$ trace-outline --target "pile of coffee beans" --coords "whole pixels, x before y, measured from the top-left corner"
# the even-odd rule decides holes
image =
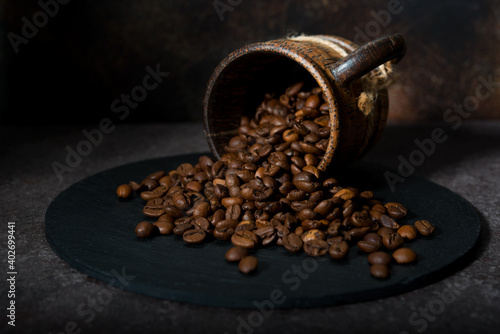
[[[281,245],[291,253],[304,252],[311,257],[327,255],[336,260],[344,259],[353,246],[367,255],[371,274],[377,278],[389,278],[391,263],[404,264],[417,261],[417,253],[403,245],[407,242],[421,236],[430,236],[436,229],[428,220],[417,221],[412,225],[400,225],[400,220],[406,216],[408,211],[402,204],[393,202],[385,203],[375,198],[373,192],[340,184],[337,179],[323,176],[321,171],[316,168],[327,147],[330,131],[330,123],[328,106],[319,87],[303,92],[303,82],[291,86],[277,98],[268,94],[257,109],[253,118],[242,117],[237,136],[230,139],[220,160],[215,161],[208,156],[201,156],[197,164],[183,163],[174,170],[153,172],[140,182],[131,181],[118,187],[117,194],[120,198],[129,198],[136,191],[145,202],[143,215],[157,220],[153,223],[142,221],[135,227],[137,237],[147,237],[160,234],[175,234],[189,244],[197,244],[216,239],[230,242],[234,246],[226,252],[226,261],[237,262],[239,270],[247,275],[257,269],[258,259],[248,252],[271,244]]]

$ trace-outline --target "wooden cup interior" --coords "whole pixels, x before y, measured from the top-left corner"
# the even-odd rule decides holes
[[[284,56],[269,52],[261,52],[252,52],[222,63],[211,78],[206,95],[204,113],[205,132],[212,153],[218,158],[224,153],[224,148],[232,137],[237,135],[241,117],[246,116],[252,118],[257,108],[262,102],[266,93],[274,93],[276,98],[284,93],[287,87],[299,81],[305,82],[304,88],[309,89],[318,85],[310,73],[296,62]]]

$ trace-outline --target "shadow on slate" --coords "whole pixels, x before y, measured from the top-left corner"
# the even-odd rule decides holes
[[[77,270],[102,281],[129,291],[169,300],[214,306],[233,307],[255,307],[256,302],[275,299],[277,308],[324,306],[370,300],[409,291],[443,278],[472,260],[468,254],[475,245],[480,233],[480,219],[472,206],[461,197],[445,188],[419,177],[410,177],[392,194],[383,177],[385,168],[360,162],[335,175],[347,185],[374,191],[376,197],[384,201],[402,202],[412,212],[401,224],[412,223],[418,219],[429,219],[438,229],[432,237],[423,237],[405,244],[415,250],[419,256],[417,263],[406,265],[392,265],[390,279],[380,280],[371,277],[366,256],[353,246],[346,260],[334,261],[328,255],[315,259],[304,254],[290,254],[282,247],[275,245],[253,250],[259,260],[259,270],[253,275],[242,275],[235,264],[226,262],[224,256],[231,243],[217,240],[194,246],[186,245],[180,237],[172,235],[141,239],[135,236],[134,229],[137,223],[144,220],[154,222],[142,215],[143,201],[138,195],[128,200],[119,200],[116,195],[116,187],[131,180],[139,181],[152,172],[159,170],[170,170],[185,162],[196,163],[201,154],[190,154],[142,161],[114,168],[89,177],[69,187],[55,198],[48,208],[45,221],[46,237],[55,252]],[[124,273],[128,281],[116,279],[116,273]]]

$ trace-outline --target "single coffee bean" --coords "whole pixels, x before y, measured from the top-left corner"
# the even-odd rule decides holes
[[[298,252],[302,249],[303,243],[303,242],[300,236],[295,233],[290,233],[282,237],[282,241],[283,245],[287,251],[294,253]]]
[[[382,214],[380,217],[379,221],[382,226],[387,227],[393,229],[397,229],[400,227],[399,224],[396,223],[393,218],[389,217],[388,215]]]
[[[382,264],[372,264],[370,268],[370,272],[373,277],[383,279],[388,278],[390,274],[390,271],[388,265]]]
[[[305,253],[310,256],[321,256],[325,255],[328,251],[329,250],[329,246],[327,242],[323,240],[319,239],[312,239],[314,240],[309,240],[303,244],[303,248]]]
[[[253,232],[244,230],[245,231],[239,231],[234,233],[231,237],[231,241],[235,246],[239,246],[245,248],[254,248],[258,241],[258,238]]]
[[[426,236],[428,236],[434,233],[436,228],[428,221],[426,220],[419,220],[414,223],[415,227],[421,235]]]
[[[164,235],[171,234],[173,230],[174,226],[175,225],[171,222],[163,220],[158,220],[157,222],[153,223],[158,229],[159,233]]]
[[[238,269],[244,274],[248,274],[255,271],[257,268],[258,264],[258,260],[256,257],[252,256],[247,256],[240,260],[240,261],[238,265]]]
[[[417,255],[412,249],[408,248],[400,248],[395,251],[394,252],[392,256],[395,259],[397,263],[402,264],[411,263],[416,261],[417,259]]]
[[[133,190],[131,186],[127,184],[123,184],[118,187],[116,192],[118,196],[118,197],[126,199],[127,198],[129,198],[132,194]]]
[[[158,182],[156,180],[147,178],[140,183],[148,190],[152,190],[158,186]]]
[[[417,238],[417,230],[414,226],[410,225],[403,225],[396,231],[405,239],[412,240],[416,238]]]
[[[392,258],[391,255],[385,252],[381,251],[377,251],[368,255],[368,262],[371,264],[381,264],[388,265],[391,261]]]
[[[183,239],[186,243],[191,244],[198,244],[202,242],[206,237],[206,234],[204,230],[200,229],[192,229],[185,231],[183,234]]]
[[[164,207],[160,205],[155,205],[151,206],[145,206],[143,210],[143,214],[148,217],[157,218],[165,214],[166,212]]]
[[[391,234],[385,234],[383,237],[382,242],[383,240],[383,245],[389,250],[394,250],[398,248],[402,245],[404,241],[402,237],[397,233],[393,233]]]
[[[387,214],[391,217],[395,219],[401,219],[405,217],[407,213],[407,209],[402,205],[400,203],[390,202],[391,203],[386,203],[385,206],[387,210]]]
[[[357,243],[358,248],[362,251],[368,253],[372,253],[376,251],[380,248],[380,244],[372,241],[368,241],[362,240]]]
[[[394,231],[396,230],[390,228],[384,227],[380,227],[377,232],[377,234],[378,234],[382,237],[386,234],[391,234],[397,231]]]
[[[230,227],[216,227],[213,232],[214,237],[219,240],[226,241],[230,240],[232,236],[235,232],[235,229]]]
[[[151,236],[153,232],[156,227],[152,224],[148,222],[143,221],[138,224],[135,229],[135,234],[139,237],[144,238],[142,237],[147,237]]]
[[[330,245],[329,252],[330,257],[331,257],[338,260],[343,258],[346,257],[349,251],[349,246],[347,242],[345,241],[342,241],[338,242],[334,242],[334,243]]]
[[[225,254],[225,257],[227,261],[232,262],[238,262],[249,254],[248,250],[246,248],[234,246],[235,247],[231,247]]]

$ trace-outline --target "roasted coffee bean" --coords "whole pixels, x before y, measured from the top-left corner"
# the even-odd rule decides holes
[[[387,213],[387,209],[381,204],[376,204],[372,206],[372,211],[377,211],[383,214],[386,214]]]
[[[206,218],[202,217],[195,217],[191,222],[195,227],[203,230],[206,232],[208,232],[211,227],[211,225],[209,221]]]
[[[294,253],[298,252],[302,249],[303,243],[303,242],[300,236],[295,233],[290,233],[288,234],[283,236],[282,239],[282,243],[285,249],[290,252]]]
[[[371,264],[380,264],[387,265],[390,263],[392,258],[391,255],[385,252],[381,251],[377,251],[368,255],[368,262]]]
[[[133,190],[131,186],[127,184],[123,184],[118,187],[116,192],[119,198],[129,198],[132,194]]]
[[[206,234],[204,230],[200,229],[192,229],[185,231],[183,234],[183,239],[186,243],[191,244],[198,244],[202,242],[206,239]]]
[[[400,226],[390,217],[388,215],[382,214],[378,220],[382,226],[393,229],[398,229]]]
[[[355,193],[349,189],[345,188],[335,193],[334,197],[339,197],[346,201],[350,200],[355,197]]]
[[[158,186],[158,182],[156,180],[147,178],[141,182],[141,186],[142,185],[148,190],[152,190]]]
[[[395,259],[397,263],[402,264],[411,263],[416,261],[417,259],[417,255],[412,249],[408,248],[400,248],[395,251],[394,252],[392,256]]]
[[[257,228],[254,222],[249,220],[243,220],[245,221],[241,221],[236,227],[234,232],[246,230],[251,231]]]
[[[221,203],[224,207],[228,208],[231,206],[235,205],[239,205],[243,204],[243,199],[239,197],[225,197],[227,198],[222,199]]]
[[[326,232],[328,236],[332,237],[340,235],[339,234],[339,229],[341,225],[341,221],[337,219],[337,220],[331,222],[328,227]]]
[[[362,227],[371,226],[372,222],[371,218],[368,212],[364,210],[362,211],[358,211],[353,213],[351,217],[351,219],[353,226],[358,227]]]
[[[219,240],[226,241],[230,240],[232,236],[235,232],[235,229],[230,227],[221,227],[219,228],[215,228],[213,234],[215,238]]]
[[[304,231],[307,231],[315,229],[319,229],[324,227],[320,220],[306,220],[302,222],[301,225],[303,227]],[[309,209],[304,209],[307,210]]]
[[[143,214],[148,217],[157,218],[165,214],[166,212],[164,207],[160,205],[156,205],[152,206],[145,206],[143,210]]]
[[[386,227],[380,227],[377,232],[377,234],[378,234],[382,237],[387,234],[391,234],[397,231],[393,230],[395,229],[391,229]]]
[[[137,236],[142,238],[151,236],[153,233],[156,227],[152,224],[148,222],[143,221],[138,224],[135,229],[135,233]]]
[[[263,227],[253,231],[253,233],[259,237],[262,241],[262,243],[264,246],[269,244],[274,240],[276,236],[276,232],[273,226],[266,226],[268,227]]]
[[[231,247],[225,254],[225,257],[227,261],[232,262],[238,262],[249,254],[248,250],[246,248],[234,246],[235,247]]]
[[[313,239],[305,242],[304,241],[303,248],[305,253],[310,256],[321,256],[325,255],[328,251],[329,250],[329,246],[327,242],[323,240],[319,239]]]
[[[158,218],[158,221],[163,221],[168,222],[173,224],[174,220],[175,220],[173,216],[166,214],[163,215]]]
[[[324,240],[326,237],[324,232],[318,229],[313,229],[311,230],[305,231],[301,236],[302,239],[304,243],[305,242],[317,239]]]
[[[186,210],[190,208],[192,204],[191,200],[187,194],[179,192],[177,192],[172,196],[173,204],[180,210]]]
[[[383,279],[388,278],[390,274],[390,271],[388,265],[382,264],[372,264],[370,268],[370,272],[373,277]]]
[[[387,215],[395,219],[401,219],[405,217],[407,213],[407,209],[402,205],[398,203],[392,202],[388,203],[386,203],[385,206],[387,210]]]
[[[347,255],[349,251],[349,246],[347,242],[345,241],[339,241],[341,242],[336,242],[330,245],[328,252],[329,252],[330,257],[337,260],[341,259],[347,256]]]
[[[257,268],[258,264],[258,260],[256,257],[252,256],[247,256],[240,260],[240,261],[238,265],[238,269],[244,274],[248,274],[255,271]]]
[[[254,248],[258,241],[258,238],[253,232],[244,230],[245,231],[239,231],[234,233],[231,237],[231,241],[235,246],[239,246],[245,248]]]
[[[379,244],[375,242],[362,240],[357,243],[358,248],[362,251],[368,253],[372,253],[376,251],[380,248],[380,244]]]
[[[347,233],[353,238],[359,239],[363,238],[366,234],[370,232],[370,227],[357,227],[359,228],[354,228],[350,229]]]
[[[236,204],[229,206],[226,211],[225,216],[226,219],[238,220],[241,216],[242,212],[241,206],[237,204]]]
[[[164,235],[171,234],[173,230],[174,226],[175,225],[171,222],[163,220],[158,220],[157,222],[153,223],[158,229],[159,233]]]
[[[417,230],[414,226],[410,225],[403,225],[396,231],[405,239],[412,240],[416,238],[417,238]]]
[[[334,209],[335,205],[332,200],[328,199],[321,201],[314,209],[314,211],[325,217]]]
[[[421,235],[426,236],[428,236],[434,233],[436,228],[428,221],[426,220],[419,220],[414,223],[415,227]]]
[[[187,223],[182,223],[175,226],[173,230],[173,233],[178,236],[183,236],[184,233],[189,230],[194,229],[194,225],[189,222],[185,222]]]
[[[383,237],[382,242],[383,240],[383,245],[389,250],[394,250],[400,247],[404,242],[403,238],[397,233],[394,233],[390,234],[385,234]]]
[[[379,234],[372,232],[371,233],[367,233],[363,238],[364,241],[368,241],[374,243],[376,243],[379,247],[382,246],[382,238]]]

